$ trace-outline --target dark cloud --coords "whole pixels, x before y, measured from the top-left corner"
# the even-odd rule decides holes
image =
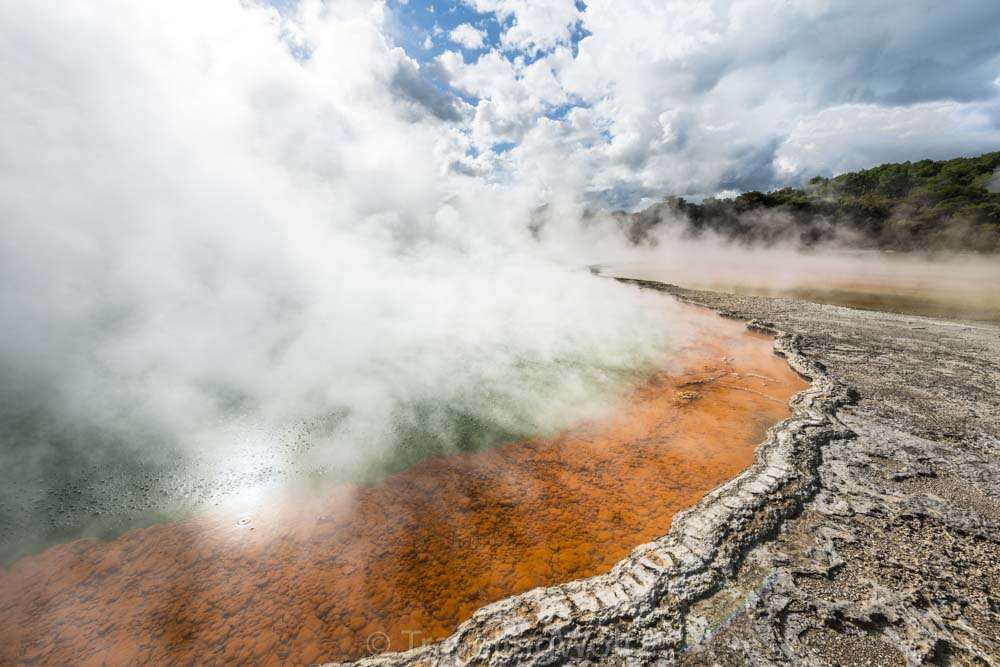
[[[998,93],[994,81],[1000,73],[1000,3],[966,0],[944,4],[915,1],[871,3],[842,2],[812,16],[780,8],[762,13],[751,34],[744,31],[731,36],[722,31],[723,42],[684,64],[693,80],[700,82],[693,92],[704,91],[707,82],[718,81],[746,69],[756,71],[765,66],[774,77],[760,82],[764,88],[782,89],[784,83],[808,83],[805,93],[824,103],[867,103],[900,105],[939,100],[973,101],[993,97]]]
[[[391,90],[396,98],[415,103],[435,117],[443,121],[456,122],[462,121],[464,117],[459,107],[459,100],[453,95],[438,88],[434,84],[423,77],[417,67],[409,59],[400,62],[390,81]]]
[[[773,138],[761,145],[749,147],[734,156],[734,164],[719,178],[719,188],[723,190],[751,191],[756,190],[765,191],[779,185],[781,180],[776,171],[775,162],[778,150],[782,144],[783,138]]]
[[[605,190],[593,193],[587,198],[587,202],[597,208],[626,209],[634,206],[636,202],[652,198],[656,194],[655,190],[637,185],[629,182],[621,182]]]

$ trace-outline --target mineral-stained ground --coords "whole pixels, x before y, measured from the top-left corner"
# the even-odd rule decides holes
[[[794,416],[771,429],[750,468],[674,518],[670,533],[635,549],[608,574],[532,591],[485,606],[446,640],[407,652],[368,657],[366,665],[451,664],[919,665],[1000,665],[1000,348],[1000,328],[775,299],[699,292],[646,282],[638,286],[663,291],[747,321],[751,328],[777,331],[775,350],[813,384],[791,401]]]

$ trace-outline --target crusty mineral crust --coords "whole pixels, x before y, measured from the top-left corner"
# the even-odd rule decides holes
[[[656,283],[633,281],[748,321],[748,327],[776,333],[775,350],[813,384],[789,401],[794,416],[771,428],[749,469],[676,516],[668,535],[637,548],[608,574],[524,593],[487,605],[442,642],[358,661],[362,665],[441,664],[474,665],[610,664],[767,665],[785,663],[823,665],[1000,664],[1000,328],[854,310],[795,301],[691,291]]]

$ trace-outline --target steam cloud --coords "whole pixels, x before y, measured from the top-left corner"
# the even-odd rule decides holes
[[[1000,167],[994,173],[988,184],[987,189],[991,192],[1000,192]]]
[[[548,431],[592,413],[627,375],[658,357],[672,332],[668,303],[592,276],[567,254],[533,240],[525,226],[535,200],[514,188],[491,186],[446,169],[463,155],[468,141],[404,82],[415,64],[382,38],[382,9],[351,0],[325,5],[307,3],[294,24],[272,9],[225,2],[6,3],[0,13],[0,65],[6,75],[0,100],[0,303],[4,465],[12,476],[31,476],[62,456],[92,464],[163,446],[204,457],[279,436],[292,443],[311,437],[310,466],[358,466],[394,456],[416,433],[443,448],[469,446],[461,441]],[[9,501],[41,504],[44,494]]]

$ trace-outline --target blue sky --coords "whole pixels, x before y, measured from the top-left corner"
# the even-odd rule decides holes
[[[471,60],[492,49],[501,47],[501,35],[515,20],[514,15],[506,16],[501,23],[494,12],[479,13],[471,4],[453,0],[390,0],[387,4],[397,20],[392,37],[411,57],[426,63],[447,50],[461,50],[467,59]],[[483,48],[463,48],[448,38],[448,33],[463,24],[470,24],[485,34]],[[528,64],[544,54],[543,50],[534,52],[517,50],[506,53],[510,58],[523,57]],[[579,24],[571,36],[571,43],[574,47],[586,33]],[[425,40],[429,35],[432,40],[431,48],[426,48]],[[582,12],[585,8],[585,3],[577,1],[576,6]]]
[[[419,62],[425,79],[439,89],[454,95],[475,108],[481,101],[479,97],[452,87],[435,73],[434,60],[446,52],[460,52],[465,62],[473,63],[484,54],[495,51],[511,62],[529,65],[551,53],[553,49],[530,48],[521,50],[502,43],[502,35],[516,23],[515,15],[500,16],[492,11],[480,12],[472,4],[455,0],[389,0],[387,6],[390,11],[389,36],[413,58]],[[460,26],[470,26],[480,33],[483,38],[481,47],[469,47],[452,38],[451,33]],[[543,113],[545,117],[556,120],[563,119],[572,108],[588,106],[583,100],[574,99],[561,104],[547,106]],[[478,157],[485,148],[497,155],[509,152],[518,145],[513,141],[498,141],[486,147],[470,146],[466,154],[473,158]],[[582,27],[582,22],[577,22],[570,32],[566,43],[575,55],[579,41],[588,34]],[[578,11],[584,12],[587,6],[579,0],[574,3]]]
[[[447,34],[459,25],[468,23],[487,34],[484,49],[462,49],[467,58],[472,59],[481,53],[498,46],[502,29],[500,24],[493,13],[480,14],[467,4],[460,2],[421,0],[410,0],[404,3],[397,0],[391,0],[388,5],[398,20],[397,31],[393,36],[396,40],[411,56],[422,62],[427,62],[447,50],[453,50],[459,47],[448,39]],[[434,42],[430,49],[425,49],[425,40],[429,35]]]

